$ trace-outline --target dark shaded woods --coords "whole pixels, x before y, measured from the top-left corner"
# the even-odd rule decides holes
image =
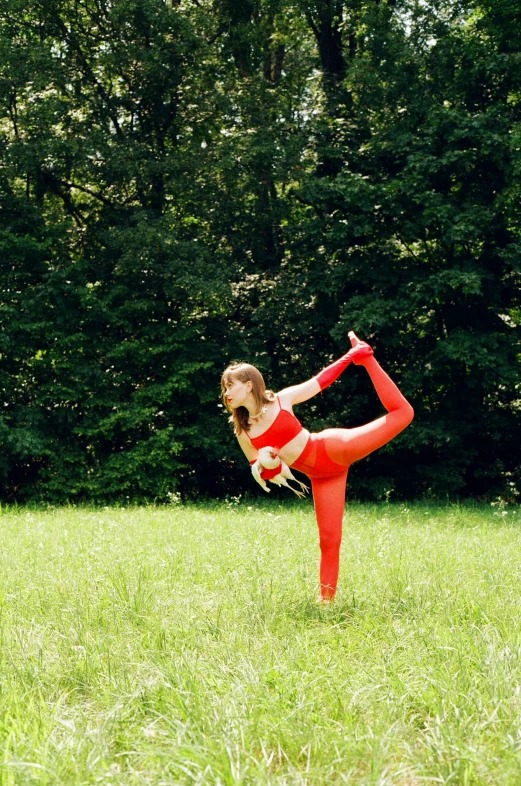
[[[391,0],[169,0],[70,1],[0,0],[0,443],[0,479],[3,501],[167,501],[172,493],[215,496],[256,491],[218,401],[220,371],[233,359],[257,364],[274,390],[307,378],[348,349],[349,328],[374,345],[377,356],[415,406],[415,424],[389,446],[352,469],[349,489],[361,498],[470,496],[513,499],[521,484],[518,449],[521,444],[520,330],[521,14],[516,0],[473,2]],[[351,367],[339,382],[297,412],[309,429],[360,424],[382,413],[363,370]]]

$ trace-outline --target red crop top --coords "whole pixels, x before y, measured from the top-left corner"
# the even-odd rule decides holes
[[[277,399],[279,406],[279,411],[273,423],[263,433],[256,437],[251,438],[247,432],[249,438],[254,447],[258,449],[269,446],[280,449],[298,435],[304,429],[297,417],[287,410],[282,409],[278,395]]]

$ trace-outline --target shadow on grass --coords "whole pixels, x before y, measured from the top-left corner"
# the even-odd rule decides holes
[[[346,626],[357,625],[364,619],[368,612],[368,601],[357,599],[354,594],[351,598],[338,598],[332,602],[326,603],[308,597],[288,603],[285,614],[296,621],[307,621],[314,624],[320,624]]]

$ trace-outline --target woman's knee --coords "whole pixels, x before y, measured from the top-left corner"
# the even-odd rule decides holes
[[[341,545],[342,536],[341,527],[340,531],[330,532],[320,532],[319,535],[320,548],[322,552],[327,551],[332,551],[334,552],[339,550]]]
[[[405,423],[405,427],[409,425],[413,420],[415,415],[414,410],[412,406],[409,402],[406,402],[406,406],[404,406],[404,413],[403,415]]]
[[[399,431],[401,431],[408,427],[414,418],[414,410],[412,406],[407,402],[398,410],[396,410],[394,414],[397,415],[396,420],[399,427]]]

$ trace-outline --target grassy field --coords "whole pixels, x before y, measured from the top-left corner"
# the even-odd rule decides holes
[[[521,517],[520,508],[349,504],[346,515],[338,602],[324,609],[317,603],[318,547],[312,505],[284,499],[260,505],[236,501],[205,507],[4,510],[0,517],[1,723],[0,784],[275,784],[413,786],[428,784],[521,785]]]

